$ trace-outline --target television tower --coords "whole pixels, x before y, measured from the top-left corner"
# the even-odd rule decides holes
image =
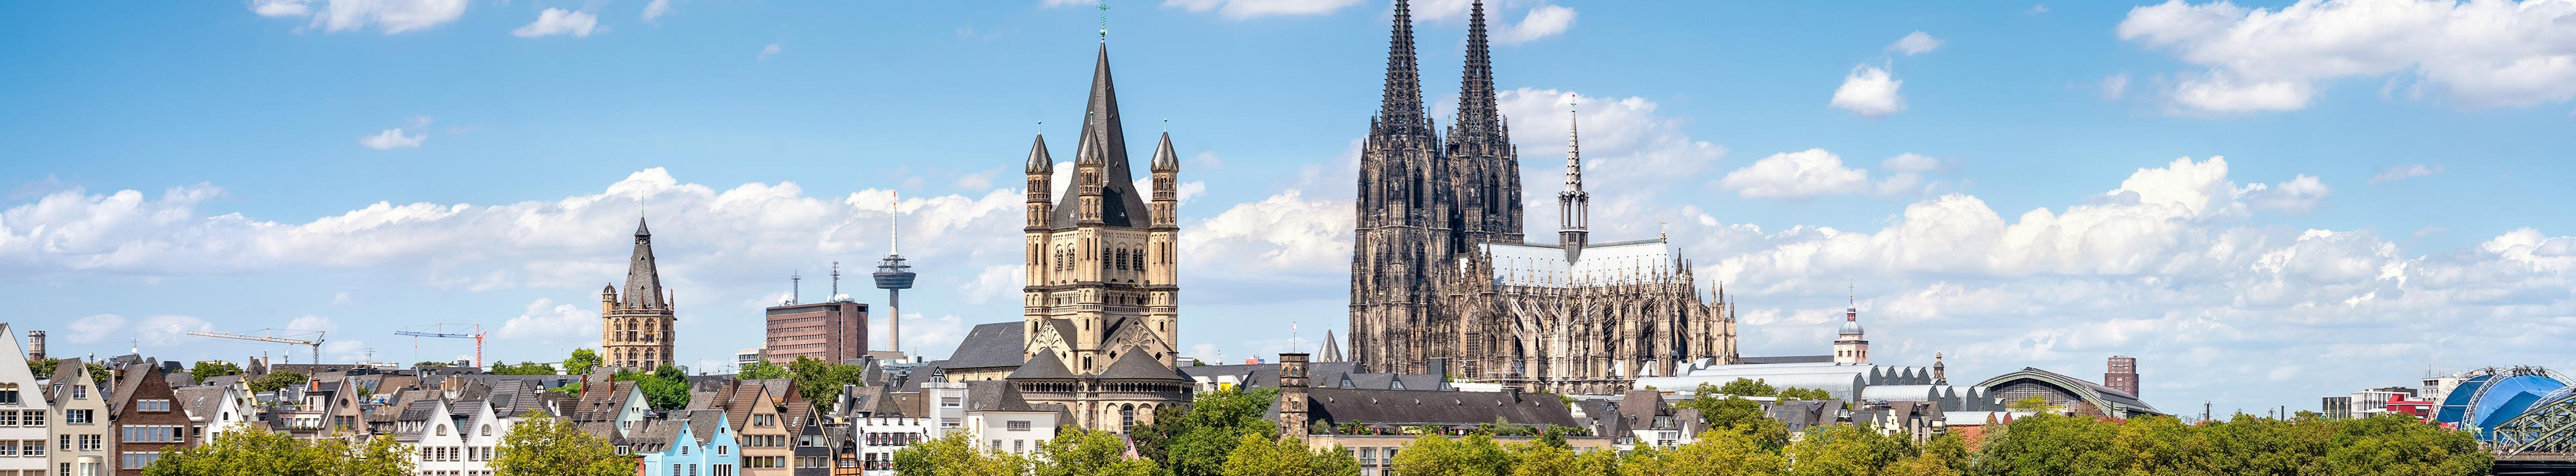
[[[901,351],[900,342],[900,290],[912,288],[917,274],[907,270],[911,267],[904,264],[905,260],[899,253],[899,234],[897,226],[899,219],[899,198],[889,205],[889,253],[872,276],[878,288],[887,290],[889,294],[888,310],[888,350]]]

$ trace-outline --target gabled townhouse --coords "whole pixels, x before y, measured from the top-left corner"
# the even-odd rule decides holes
[[[224,432],[248,429],[266,430],[268,425],[257,420],[257,410],[249,399],[244,398],[243,389],[231,386],[196,386],[172,389],[177,404],[190,420],[188,435],[190,443],[200,445],[212,442],[216,436]]]
[[[711,409],[724,411],[728,422],[740,422],[733,426],[741,450],[740,461],[741,474],[745,476],[792,476],[788,463],[793,455],[792,444],[793,434],[785,419],[781,404],[767,386],[755,381],[737,381],[723,391],[699,394],[700,401],[693,401],[689,409]]]
[[[792,397],[788,402],[789,421],[795,434],[791,465],[795,476],[830,476],[835,465],[833,455],[833,439],[827,436],[833,433],[826,419],[820,418],[812,405]]]
[[[411,446],[414,463],[414,476],[473,476],[466,472],[466,450],[456,413],[446,400],[434,398],[423,398],[411,402],[402,409],[395,418],[393,433],[397,442]]]
[[[634,452],[642,457],[642,475],[647,476],[737,476],[740,465],[740,457],[735,434],[728,421],[726,411],[710,410],[681,410],[672,412],[670,418],[651,421],[631,438]]]
[[[932,418],[913,418],[894,416],[857,418],[851,422],[851,441],[857,466],[868,476],[892,476],[896,474],[892,462],[894,453],[909,446],[938,438],[943,434],[936,420]]]
[[[115,475],[120,476],[141,476],[143,468],[158,459],[163,449],[184,445],[192,423],[186,414],[175,405],[176,397],[166,378],[166,374],[156,361],[146,361],[118,368],[117,388],[109,405],[114,431],[113,443],[117,456]]]
[[[346,376],[335,379],[313,377],[300,387],[294,399],[290,401],[284,399],[264,409],[267,414],[262,416],[275,431],[284,432],[303,439],[344,438],[362,439],[370,436],[363,411],[359,402],[355,385]]]
[[[1059,426],[1069,421],[1062,405],[1031,405],[1020,393],[1016,384],[1005,381],[966,381],[965,423],[959,431],[973,431],[976,441],[984,442],[986,451],[1008,451],[1015,454],[1029,455],[1054,437]]]
[[[51,408],[45,390],[22,358],[5,358],[0,361],[0,475],[27,474],[41,475],[51,468],[49,453],[52,439],[49,430]],[[0,324],[0,354],[15,356],[26,355],[9,323]]]
[[[584,383],[579,399],[564,409],[566,418],[580,426],[584,431],[604,437],[620,447],[621,455],[632,452],[629,440],[639,432],[650,414],[649,401],[635,381],[609,382],[601,380]]]
[[[89,376],[84,362],[77,358],[61,359],[47,384],[47,394],[54,410],[54,418],[49,419],[49,431],[54,437],[56,445],[48,453],[55,471],[49,474],[68,476],[104,476],[114,452],[109,445],[108,393],[101,390]]]

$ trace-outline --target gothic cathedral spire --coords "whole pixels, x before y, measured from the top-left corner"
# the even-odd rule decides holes
[[[1382,103],[1377,122],[1383,133],[1428,136],[1430,129],[1421,91],[1408,2],[1404,0],[1397,0],[1389,48],[1388,60]]]
[[[1524,241],[1520,180],[1516,150],[1510,141],[1507,121],[1500,112],[1482,1],[1472,4],[1457,115],[1448,132],[1446,154],[1453,175],[1457,177],[1454,193],[1457,203],[1451,213],[1452,248],[1468,252],[1476,243]]]
[[[1560,194],[1560,244],[1564,247],[1567,261],[1572,262],[1579,260],[1580,253],[1588,241],[1588,193],[1583,190],[1579,137],[1579,109],[1569,108],[1569,142],[1563,190]]]

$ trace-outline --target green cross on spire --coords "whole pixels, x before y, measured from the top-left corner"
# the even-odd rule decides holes
[[[1097,7],[1100,12],[1100,17],[1099,21],[1101,26],[1099,33],[1101,40],[1105,42],[1107,29],[1107,14],[1110,7],[1107,5],[1105,0],[1102,0]]]

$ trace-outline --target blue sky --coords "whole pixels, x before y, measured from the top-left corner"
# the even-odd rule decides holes
[[[1612,240],[1668,232],[1710,281],[1723,280],[1744,310],[1744,349],[1766,355],[1822,353],[1850,282],[1883,360],[1923,366],[1939,351],[1966,381],[2028,365],[2092,377],[2108,355],[2140,356],[2148,400],[2176,411],[2208,399],[2220,408],[2313,407],[2316,398],[2486,364],[2576,365],[2552,349],[2576,331],[2576,240],[2565,226],[2576,74],[2576,6],[2568,2],[2326,1],[2291,4],[1614,2],[1509,0],[1492,3],[1497,73],[1535,206],[1555,192],[1569,104],[1579,102],[1598,233]],[[393,337],[401,326],[466,321],[493,331],[492,360],[557,360],[569,346],[595,345],[595,289],[618,278],[636,212],[652,215],[668,284],[680,293],[683,363],[714,362],[757,342],[757,309],[784,296],[789,272],[819,278],[834,260],[862,268],[883,254],[887,203],[900,196],[907,253],[924,277],[906,310],[906,347],[944,356],[971,324],[1015,320],[1019,164],[1034,133],[1046,132],[1067,158],[1102,20],[1093,4],[1050,0],[945,3],[407,0],[176,3],[145,11],[74,1],[0,4],[0,294],[17,329],[51,329],[57,354],[119,354],[134,343],[165,359],[228,359],[289,349],[184,337],[186,330],[329,329],[328,359],[426,360],[471,352],[470,343]],[[1286,351],[1288,322],[1306,338],[1343,326],[1354,146],[1380,99],[1389,5],[1355,0],[1112,2],[1108,41],[1134,150],[1168,125],[1186,167],[1183,347],[1234,358]],[[1463,0],[1416,3],[1426,94],[1453,103],[1466,20]],[[1530,224],[1547,227],[1552,207],[1532,206]],[[807,279],[805,300],[822,299],[823,279]]]

